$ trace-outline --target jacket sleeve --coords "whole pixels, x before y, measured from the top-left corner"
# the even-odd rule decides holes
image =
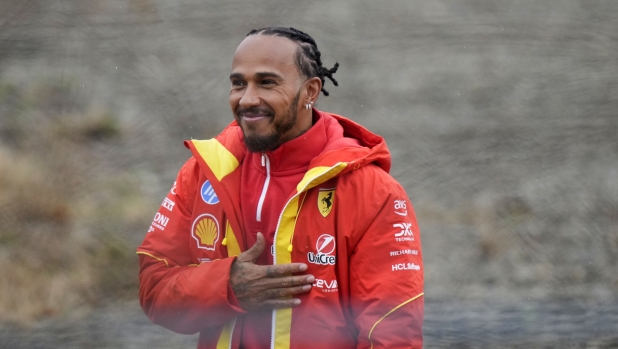
[[[223,325],[230,319],[243,313],[229,285],[229,276],[233,258],[226,258],[197,265],[192,259],[189,247],[191,216],[190,204],[193,200],[197,186],[190,182],[197,182],[197,166],[192,158],[183,166],[172,188],[159,208],[142,244],[137,250],[139,257],[140,303],[146,314],[153,322],[178,333],[193,334],[206,327]]]
[[[422,329],[424,310],[423,283],[424,283],[420,233],[411,203],[402,187],[391,177],[385,174],[374,179],[374,186],[363,188],[365,193],[370,193],[364,202],[370,202],[366,213],[370,220],[349,259],[350,277],[350,296],[355,325],[358,331],[358,348],[422,348]]]

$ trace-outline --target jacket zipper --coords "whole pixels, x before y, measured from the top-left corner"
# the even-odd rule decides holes
[[[304,187],[297,189],[297,193],[292,196],[286,203],[283,208],[279,216],[277,224],[275,231],[275,235],[273,241],[273,246],[276,246],[277,240],[277,235],[278,235],[283,213],[287,208],[291,201],[302,193],[306,190],[307,184]],[[274,349],[275,345],[274,340],[275,340],[276,314],[277,309],[273,309],[271,319],[271,344],[270,349]],[[339,164],[339,162],[314,178],[311,180],[314,180],[320,177],[332,169]],[[273,256],[273,265],[277,265],[277,258],[276,247]],[[267,166],[267,180],[269,180],[268,175],[269,168]],[[264,159],[262,161],[263,165],[264,165]],[[300,212],[296,213],[300,215]]]
[[[270,164],[268,156],[264,153],[262,153],[261,163],[263,167],[266,167],[266,177],[261,195],[258,204],[256,214],[256,221],[261,223],[261,216],[264,202],[265,198],[268,188],[270,180]]]

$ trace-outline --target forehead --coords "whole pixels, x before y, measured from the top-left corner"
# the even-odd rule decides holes
[[[282,75],[289,74],[294,72],[298,74],[298,70],[295,61],[295,55],[298,48],[298,44],[287,38],[283,37],[257,34],[246,37],[239,45],[233,57],[232,68],[232,73],[240,73],[244,75],[252,75],[258,72],[274,72]]]

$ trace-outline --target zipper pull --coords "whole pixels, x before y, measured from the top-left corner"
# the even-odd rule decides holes
[[[262,152],[261,162],[262,166],[265,166],[265,159],[266,155],[263,153]]]

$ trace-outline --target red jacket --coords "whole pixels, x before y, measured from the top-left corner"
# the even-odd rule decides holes
[[[298,295],[302,302],[299,307],[272,311],[266,324],[270,331],[270,348],[422,348],[423,292],[422,256],[419,230],[411,204],[401,186],[389,175],[390,157],[384,140],[355,123],[340,116],[316,111],[325,126],[327,141],[323,150],[312,160],[291,194],[285,199],[276,226],[270,237],[274,243],[272,263],[304,262],[309,266],[307,273],[317,277],[310,293]],[[247,314],[239,307],[229,284],[230,268],[234,257],[251,245],[255,235],[254,220],[246,217],[257,213],[243,210],[246,193],[241,193],[242,182],[247,180],[247,161],[258,154],[247,152],[238,125],[234,122],[213,140],[185,142],[195,155],[183,166],[172,189],[163,202],[138,252],[140,259],[140,298],[142,306],[152,321],[180,333],[200,333],[198,348],[239,348],[256,326],[255,314]],[[252,347],[251,343],[243,343],[243,348]]]

